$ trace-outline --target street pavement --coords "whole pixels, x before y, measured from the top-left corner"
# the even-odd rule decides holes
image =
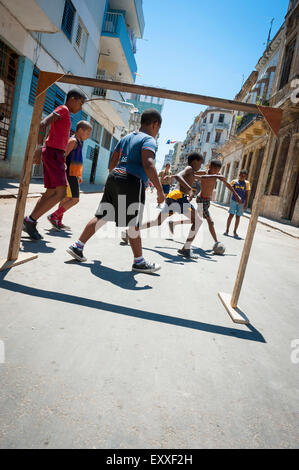
[[[298,240],[268,226],[258,224],[239,302],[240,308],[250,320],[250,326],[234,324],[217,296],[218,291],[232,293],[244,240],[223,236],[227,213],[215,205],[211,209],[217,231],[226,247],[225,256],[216,256],[210,251],[213,244],[205,222],[193,245],[200,257],[198,261],[185,261],[177,253],[188,233],[188,226],[178,227],[172,240],[165,222],[161,230],[154,228],[144,233],[144,253],[147,259],[161,264],[163,269],[154,275],[131,273],[132,257],[130,247],[120,245],[119,231],[111,224],[88,243],[85,250],[88,262],[80,264],[70,259],[65,250],[73,239],[77,239],[87,221],[92,217],[100,199],[101,194],[82,194],[80,203],[65,215],[64,222],[72,227],[72,232],[54,232],[44,216],[38,224],[45,240],[38,242],[31,242],[24,233],[20,251],[39,253],[39,258],[0,273],[0,337],[5,353],[0,369],[0,448],[173,448],[299,448],[299,413]],[[15,199],[1,199],[0,258],[6,257],[15,203]],[[158,215],[154,194],[149,193],[145,218]],[[249,221],[242,217],[239,234],[244,239]],[[26,213],[34,206],[37,198],[28,198]]]

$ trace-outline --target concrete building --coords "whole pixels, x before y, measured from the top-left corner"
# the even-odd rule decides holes
[[[173,161],[174,150],[170,149],[168,153],[169,154],[166,154],[164,159],[163,168],[168,164],[172,165]]]
[[[103,75],[107,78],[134,82],[137,67],[134,55],[136,48],[136,38],[142,37],[144,26],[142,0],[51,0],[28,0],[25,7],[22,2],[15,0],[5,0],[0,3],[0,83],[4,84],[5,92],[5,102],[0,105],[0,177],[20,177],[35,96],[39,70],[94,77]],[[122,128],[128,124],[130,115],[128,106],[123,105],[124,98],[121,93],[82,87],[89,98],[102,99],[85,104],[83,111],[72,117],[72,130],[74,130],[77,122],[83,118],[91,121],[93,128],[92,136],[84,145],[84,180],[104,184],[108,171],[108,165],[112,149],[120,137]],[[48,90],[44,112],[44,116],[52,112],[58,105],[63,103],[66,95],[71,86],[62,84],[55,84]],[[35,167],[33,172],[35,176],[41,175],[41,168]]]
[[[255,70],[249,77],[236,99],[249,102],[256,102],[282,108],[284,112],[281,128],[277,141],[271,136],[269,137],[273,140],[269,157],[271,162],[264,195],[261,206],[261,214],[275,219],[288,221],[295,225],[299,225],[299,205],[298,198],[299,184],[298,180],[299,168],[298,134],[299,128],[298,92],[299,80],[299,22],[298,18],[299,0],[289,2],[289,7],[284,23],[267,48],[258,63]],[[230,140],[220,148],[224,161],[223,172],[229,181],[236,176],[241,168],[246,168],[249,172],[249,178],[252,187],[248,207],[252,207],[263,157],[268,138],[268,129],[262,118],[258,115],[237,113],[234,118]],[[216,197],[220,202],[228,203],[230,199],[230,193],[219,185]]]
[[[177,172],[179,168],[180,160],[183,149],[183,142],[176,142],[173,149],[174,151],[173,156],[173,160],[171,170],[172,173],[176,173]]]
[[[177,169],[181,169],[187,164],[187,155],[191,152],[197,152],[203,155],[205,165],[213,158],[217,157],[219,152],[218,149],[226,142],[229,137],[232,120],[232,112],[228,110],[224,110],[219,108],[208,107],[204,112],[202,112],[197,116],[187,132],[187,135],[182,147],[182,151]]]

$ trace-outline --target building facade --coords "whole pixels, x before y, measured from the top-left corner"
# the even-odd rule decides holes
[[[299,0],[289,2],[289,8],[284,23],[269,45],[252,73],[235,99],[248,102],[283,108],[283,118],[278,139],[273,137],[263,119],[260,115],[235,113],[229,141],[220,148],[223,160],[223,174],[230,180],[237,176],[240,169],[246,168],[249,173],[248,178],[251,184],[251,190],[248,208],[252,207],[265,148],[270,137],[271,143],[269,158],[269,169],[266,182],[265,193],[261,202],[261,214],[265,216],[299,225],[298,181],[299,167],[298,132],[299,111],[298,107],[299,75],[299,43],[298,39],[299,29],[298,16]],[[216,199],[220,202],[229,203],[230,193],[219,184]]]
[[[144,26],[142,0],[113,0],[28,0],[25,8],[16,0],[4,0],[0,5],[0,81],[4,88],[4,103],[0,103],[0,177],[16,178],[20,176],[32,114],[38,78],[40,70],[91,77],[94,78],[104,73],[112,73],[114,79],[134,82],[137,67],[134,55],[136,48],[136,38],[142,37]],[[83,180],[104,185],[108,172],[108,166],[111,152],[120,137],[122,127],[128,124],[130,115],[128,106],[123,105],[124,97],[119,93],[82,87],[89,99],[95,99],[84,105],[83,111],[72,117],[72,132],[78,121],[86,118],[93,126],[92,136],[84,145],[84,165]],[[48,90],[44,110],[44,117],[52,112],[58,105],[62,104],[71,85],[55,84]],[[33,176],[42,176],[42,167],[38,166],[33,169]]]
[[[219,149],[227,140],[229,138],[232,121],[232,111],[212,107],[208,107],[204,112],[202,112],[197,116],[187,132],[187,136],[182,146],[182,150],[177,167],[179,171],[187,164],[187,155],[191,152],[198,152],[204,156],[204,165],[207,165],[210,160],[217,157],[219,153]]]

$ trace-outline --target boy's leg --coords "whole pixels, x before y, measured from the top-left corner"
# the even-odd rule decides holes
[[[90,220],[83,231],[78,240],[71,245],[66,251],[74,258],[78,261],[82,262],[83,261],[87,261],[83,254],[83,249],[88,240],[94,235],[97,230],[104,226],[107,221],[103,218],[99,219],[98,217],[94,217],[94,218]]]
[[[197,259],[198,259],[198,255],[195,255],[192,253],[191,246],[196,236],[203,221],[203,218],[199,215],[197,211],[193,210],[190,214],[185,214],[189,218],[188,222],[192,224],[190,230],[188,237],[182,249],[178,250],[179,254],[180,254],[188,258]]]
[[[238,236],[237,231],[240,221],[240,216],[236,215],[235,225],[234,230],[234,235],[237,236]]]
[[[54,189],[48,189],[42,196],[36,205],[30,216],[33,220],[37,221],[38,219],[52,208],[65,197],[66,193],[66,186],[60,186]]]
[[[211,235],[215,242],[216,243],[218,242],[217,237],[214,226],[214,221],[210,218],[212,217],[207,217],[206,219],[208,223],[210,234],[211,232]]]
[[[128,236],[131,248],[133,253],[134,259],[132,270],[138,272],[150,273],[150,274],[155,272],[161,269],[161,267],[159,264],[146,262],[143,257],[142,250],[142,242],[140,234],[140,231],[138,227],[132,227],[132,226],[128,228]]]
[[[230,226],[233,218],[235,216],[232,214],[230,212],[227,220],[227,225],[225,234],[228,235],[229,233]]]
[[[155,226],[159,226],[165,221],[168,216],[169,218],[169,214],[167,213],[160,212],[158,216],[155,220],[147,222],[143,224],[139,227],[139,230],[144,230]],[[128,244],[129,242],[129,237],[128,230],[126,230],[121,233],[121,238],[124,243]]]

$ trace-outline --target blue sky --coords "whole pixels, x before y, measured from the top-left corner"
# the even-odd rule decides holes
[[[145,23],[144,39],[138,41],[136,59],[138,66],[138,72],[143,77],[137,77],[136,83],[181,91],[232,99],[241,88],[243,74],[246,79],[255,67],[265,48],[271,19],[274,18],[271,37],[272,39],[282,24],[287,10],[288,0],[153,0],[143,0]],[[194,118],[205,107],[169,100],[165,102],[157,158],[157,167],[160,168],[164,160],[164,156],[172,146],[166,145],[167,140],[184,140],[186,133]]]

